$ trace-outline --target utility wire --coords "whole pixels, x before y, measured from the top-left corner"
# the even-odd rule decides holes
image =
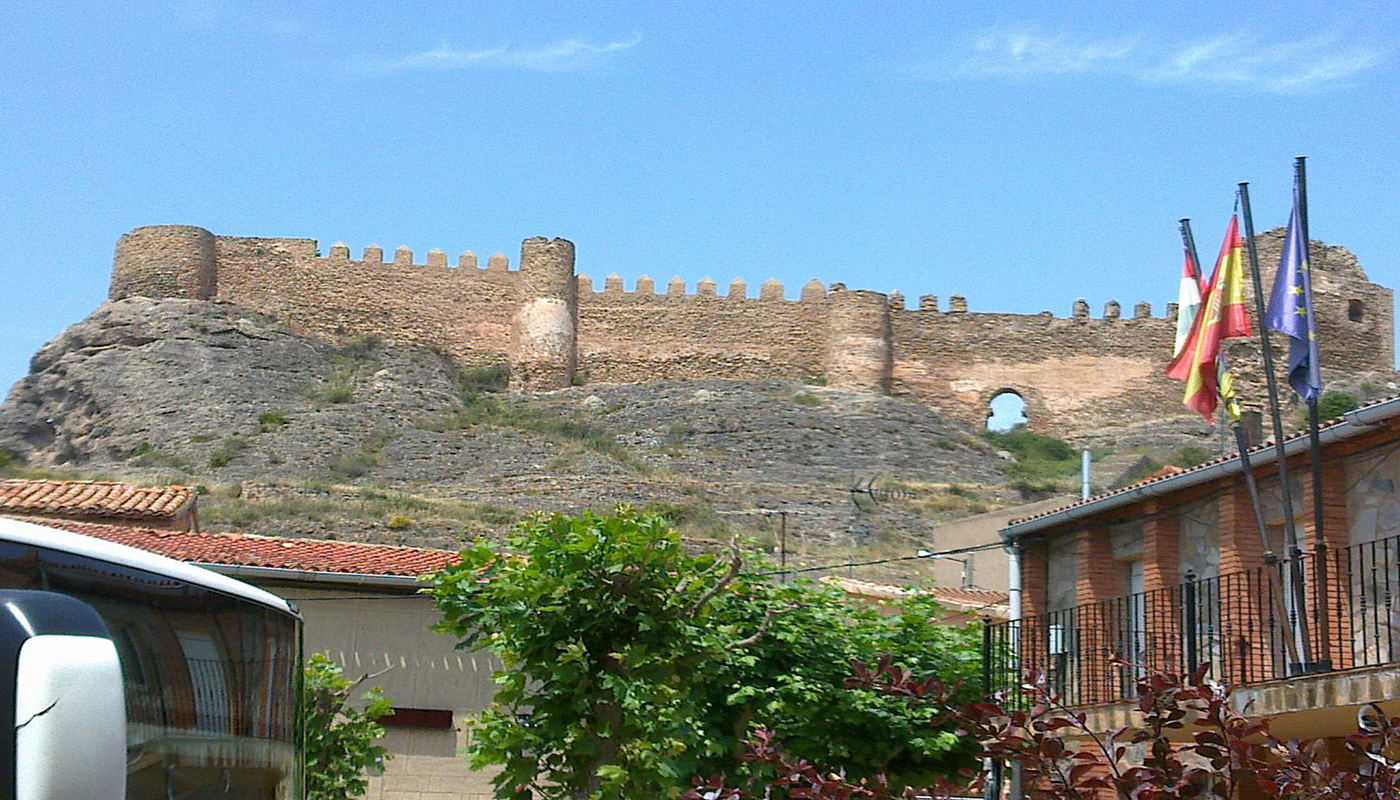
[[[864,561],[830,564],[786,570],[786,574],[823,571],[927,559],[936,559],[937,557],[979,552],[1002,548],[1002,542],[996,542],[929,553]],[[289,598],[294,602],[301,603],[317,601],[344,600],[397,600],[426,598],[424,594],[415,593],[399,595],[348,596],[329,595],[301,598]],[[780,569],[755,574],[761,576],[770,576],[784,574]]]
[[[316,601],[334,601],[363,600],[370,601],[416,599],[428,599],[428,595],[414,592],[413,594],[391,595],[353,596],[324,595],[315,597],[295,598],[284,598],[298,604]]]
[[[801,573],[876,565],[934,558],[944,556],[978,552],[1003,548],[1003,542],[996,542],[986,544],[946,550],[937,552],[865,561],[847,562],[786,570],[787,573]],[[781,574],[781,571],[771,571],[756,574],[767,576]]]

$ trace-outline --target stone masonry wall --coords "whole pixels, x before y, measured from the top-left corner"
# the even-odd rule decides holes
[[[586,276],[579,276],[579,369],[589,382],[620,383],[699,377],[727,377],[737,379],[809,380],[822,376],[826,334],[824,326],[824,292],[800,301],[786,301],[780,294],[750,299],[741,292],[718,296],[712,283],[701,282],[695,294],[686,294],[684,285],[673,281],[668,292],[657,295],[649,279],[640,279],[637,291],[624,292],[620,280],[611,280],[597,293]]]
[[[505,256],[497,254],[481,269],[472,253],[463,253],[455,267],[449,267],[442,251],[430,252],[426,263],[414,263],[413,253],[401,247],[387,264],[379,247],[367,246],[360,260],[351,260],[348,248],[335,244],[327,256],[319,256],[314,239],[224,237],[216,237],[219,282],[217,298],[270,314],[297,331],[337,341],[360,335],[375,335],[391,341],[431,346],[466,364],[501,362],[507,357],[512,313],[520,302],[519,273],[509,269]]]
[[[1034,423],[1061,430],[1144,421],[1144,412],[1166,416],[1180,413],[1181,384],[1160,374],[1173,346],[1174,321],[1162,318],[1117,319],[1059,318],[1047,314],[1031,315],[952,313],[924,310],[895,312],[893,322],[895,343],[894,393],[915,398],[925,398],[958,419],[975,427],[985,420],[990,399],[1009,390],[1026,400],[1025,416]]]
[[[1170,357],[1175,321],[1174,303],[1159,317],[1143,302],[1125,316],[1116,300],[1105,304],[1102,316],[1091,316],[1087,303],[1077,300],[1068,316],[971,313],[963,297],[953,296],[944,310],[933,296],[906,310],[902,297],[809,282],[793,302],[773,280],[762,285],[756,298],[736,279],[722,295],[708,278],[691,292],[676,278],[660,294],[651,278],[639,278],[632,292],[613,274],[597,292],[587,276],[573,276],[573,244],[565,240],[527,239],[522,246],[521,270],[511,270],[505,256],[497,253],[483,268],[469,251],[450,267],[445,253],[434,249],[421,264],[403,247],[387,263],[380,247],[370,245],[358,261],[339,243],[322,256],[310,239],[226,237],[188,226],[157,226],[133,230],[117,244],[111,288],[113,299],[133,295],[209,298],[240,304],[276,317],[295,330],[337,340],[363,334],[434,347],[465,365],[510,362],[515,389],[550,390],[580,379],[602,383],[711,378],[804,380],[905,396],[933,406],[970,425],[981,426],[991,397],[1009,390],[1023,397],[1032,427],[1068,436],[1108,427],[1181,416],[1181,385],[1160,374]],[[1314,242],[1314,279],[1325,380],[1394,376],[1392,291],[1370,282],[1352,254],[1340,247]],[[1262,398],[1256,339],[1226,346],[1248,406]],[[1257,237],[1264,284],[1271,285],[1282,240],[1281,229]],[[1287,360],[1282,337],[1276,337],[1277,360]]]

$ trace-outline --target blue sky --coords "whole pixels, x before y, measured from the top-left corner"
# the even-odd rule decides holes
[[[972,310],[1068,313],[1074,299],[1152,302],[1158,314],[1175,291],[1179,266],[1177,218],[1194,217],[1202,253],[1214,253],[1239,180],[1250,180],[1259,229],[1285,222],[1294,155],[1310,155],[1311,233],[1356,251],[1373,280],[1400,287],[1400,163],[1396,127],[1400,14],[1383,4],[1124,4],[1118,13],[1098,3],[1027,4],[956,2],[906,4],[602,3],[268,3],[214,0],[165,4],[11,2],[0,8],[0,379],[6,387],[24,373],[32,351],[104,299],[113,243],[123,231],[144,224],[185,223],[232,235],[298,236],[391,248],[516,253],[527,235],[562,236],[576,241],[582,273],[667,278],[785,282],[791,295],[808,278],[906,294],[966,295]]]

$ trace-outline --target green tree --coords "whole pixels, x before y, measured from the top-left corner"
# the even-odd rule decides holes
[[[711,710],[710,737],[726,745],[722,755],[701,760],[699,774],[736,773],[734,758],[755,726],[782,738],[791,753],[818,763],[839,765],[846,774],[858,778],[885,774],[895,786],[921,785],[968,765],[977,749],[940,722],[939,709],[927,704],[911,705],[902,697],[844,687],[853,661],[872,662],[887,654],[915,673],[965,687],[957,698],[971,701],[981,670],[980,631],[939,624],[948,614],[929,599],[912,594],[900,601],[898,613],[884,616],[876,606],[852,603],[838,587],[805,583],[777,584],[747,574],[741,587],[718,603],[714,615],[735,634],[767,625],[764,635],[745,648],[728,650],[693,688],[706,697],[705,707]]]
[[[351,695],[358,682],[345,678],[340,667],[324,654],[313,654],[306,665],[303,686],[303,704],[305,723],[307,799],[312,800],[346,800],[362,796],[367,786],[366,773],[382,771],[383,762],[389,758],[384,748],[373,743],[385,732],[377,720],[390,711],[391,703],[376,686],[362,696],[363,709],[352,706]]]
[[[462,637],[462,646],[484,647],[503,659],[494,706],[476,718],[469,754],[475,767],[500,766],[495,796],[602,800],[677,797],[693,775],[715,771],[739,774],[743,743],[755,726],[781,732],[793,750],[816,755],[858,773],[907,769],[911,776],[950,771],[967,763],[974,749],[934,722],[932,712],[877,692],[842,690],[851,660],[897,651],[911,665],[951,679],[975,675],[978,653],[972,632],[936,627],[937,609],[917,600],[903,613],[883,619],[872,609],[848,605],[836,589],[774,583],[759,563],[746,572],[738,556],[688,555],[665,519],[622,507],[615,516],[557,516],[524,522],[501,553],[481,542],[463,552],[461,562],[432,577],[432,593],[444,617],[438,628]]]

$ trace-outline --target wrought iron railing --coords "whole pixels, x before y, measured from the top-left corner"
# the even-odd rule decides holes
[[[1239,572],[1199,579],[1190,575],[1180,584],[1013,621],[986,625],[984,641],[984,678],[990,691],[1014,688],[1031,668],[1043,674],[1048,685],[1070,705],[1088,705],[1132,698],[1134,680],[1144,668],[1182,674],[1207,664],[1211,677],[1236,686],[1296,676],[1400,662],[1400,535],[1332,551],[1316,551]]]

